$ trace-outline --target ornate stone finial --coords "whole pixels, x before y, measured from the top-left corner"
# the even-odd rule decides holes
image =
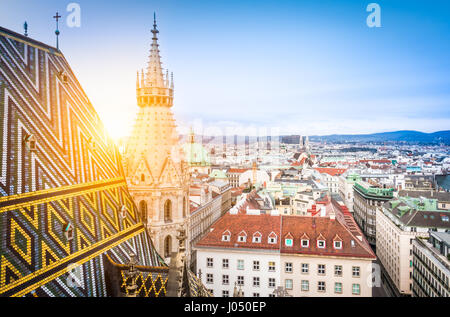
[[[26,21],[25,20],[24,27],[24,36],[28,37],[28,25]]]
[[[239,297],[239,292],[237,288],[237,282],[235,282],[233,293],[233,297]]]
[[[167,88],[169,88],[169,71],[170,70],[166,69],[165,82],[166,89]]]
[[[178,232],[177,240],[179,241],[179,251],[180,253],[184,253],[185,249],[185,242],[187,237],[186,236],[186,230],[183,228],[177,230]]]
[[[194,144],[195,142],[195,135],[192,125],[190,128],[189,138],[189,142],[190,144]]]
[[[140,83],[139,76],[139,71],[137,71],[136,87],[138,90],[140,87],[139,88]]]
[[[284,287],[280,286],[276,288],[272,294],[273,294],[277,297],[292,297],[287,291]]]
[[[138,270],[136,269],[137,259],[136,255],[132,252],[130,255],[130,260],[128,263],[128,269],[125,274],[127,278],[128,279],[126,280],[131,279],[131,281],[128,285],[128,282],[126,286],[127,292],[127,297],[137,297],[136,291],[137,289],[136,279],[139,274]]]

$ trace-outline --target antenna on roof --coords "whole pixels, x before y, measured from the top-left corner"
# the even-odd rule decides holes
[[[28,25],[26,21],[25,22],[23,26],[24,26],[24,36],[28,37]]]

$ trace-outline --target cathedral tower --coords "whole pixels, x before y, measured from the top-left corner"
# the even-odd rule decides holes
[[[136,87],[137,102],[139,109],[132,133],[126,145],[124,157],[124,168],[130,192],[140,212],[142,221],[146,224],[156,248],[160,255],[167,259],[173,252],[177,252],[177,230],[184,227],[188,208],[189,179],[187,166],[183,159],[183,153],[178,143],[179,137],[176,131],[175,121],[171,109],[173,105],[174,91],[173,75],[169,76],[168,70],[164,71],[162,67],[158,41],[158,32],[155,18],[152,32],[153,36],[147,70],[137,74]]]

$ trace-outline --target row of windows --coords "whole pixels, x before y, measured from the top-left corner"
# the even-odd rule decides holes
[[[262,235],[258,232],[253,235],[252,243],[262,243]],[[231,242],[231,235],[228,231],[222,235],[222,241],[227,242]],[[247,235],[241,232],[236,240],[239,242],[247,242]],[[277,242],[277,238],[275,234],[271,234],[268,238],[268,244],[274,244]],[[301,248],[309,248],[310,244],[308,239],[301,239]],[[316,244],[318,248],[326,248],[326,240],[317,240]],[[342,249],[342,241],[336,240],[332,242],[335,249]],[[293,247],[293,238],[286,238],[284,242],[285,242],[285,246],[289,247]],[[355,244],[354,240],[351,240],[351,246],[355,248]]]
[[[258,232],[255,232],[252,238],[252,243],[261,243],[262,241],[262,234]],[[276,244],[277,242],[277,235],[273,232],[268,236],[267,243],[272,244]],[[223,233],[222,237],[222,241],[225,242],[230,242],[231,240],[231,234],[228,230]],[[237,241],[240,242],[247,242],[247,235],[243,230],[238,236]]]
[[[171,222],[173,221],[172,216],[172,201],[169,199],[165,201],[164,206],[164,221],[167,222]],[[147,203],[144,199],[139,202],[139,209],[141,217],[141,219],[145,224],[148,220]],[[182,211],[184,219],[186,216],[186,199],[187,198],[183,197],[183,209]],[[141,174],[141,180],[145,182],[145,176]]]
[[[342,249],[342,241],[335,240],[334,242],[333,240],[333,248],[336,249]],[[301,247],[304,248],[309,248],[310,244],[308,239],[302,239],[301,242]],[[317,248],[325,248],[326,246],[326,240],[317,240]],[[291,238],[286,238],[285,241],[285,246],[290,247],[294,246],[293,245],[293,239]],[[350,242],[352,243],[352,247],[356,246],[353,240]]]
[[[268,271],[271,272],[275,272],[276,270],[276,263],[273,261],[269,261],[268,264]],[[230,266],[229,259],[222,259],[222,268],[225,269],[229,269]],[[238,261],[237,259],[237,264],[236,268],[239,270],[244,270],[244,260],[240,259]],[[214,264],[214,259],[212,258],[207,258],[206,261],[206,266],[209,268],[213,268]],[[253,265],[252,266],[253,270],[258,271],[260,270],[260,261],[253,261]]]
[[[427,294],[426,297],[438,296],[441,297],[449,297],[449,290],[448,286],[446,287],[440,283],[435,279],[433,277],[424,267],[421,263],[415,262],[414,275],[415,288],[417,289],[417,284],[419,284],[423,290],[424,288]]]
[[[308,280],[302,280],[301,283],[301,290],[302,292],[306,292],[310,291],[310,284]],[[320,292],[326,292],[326,282],[324,281],[318,281],[317,284],[317,291]],[[358,284],[354,283],[353,285],[352,283],[352,294],[355,295],[360,295],[361,291],[361,289],[360,284]],[[334,285],[334,292],[339,294],[343,292],[343,284],[340,282],[335,282]],[[293,286],[293,281],[290,279],[286,279],[285,282],[285,288],[288,290],[292,290]]]
[[[222,290],[222,297],[229,297],[230,295],[230,294],[228,290]],[[260,293],[257,293],[255,292],[251,294],[253,295],[251,296],[256,297],[260,297]],[[274,294],[270,294],[267,296],[271,297],[275,297],[275,295]],[[211,294],[215,295],[214,294],[213,290],[209,290],[211,293]],[[242,291],[241,290],[242,296],[245,296],[244,292]]]
[[[337,276],[342,276],[343,274],[343,266],[341,265],[334,265],[334,275]],[[325,275],[326,273],[326,265],[324,264],[318,264],[317,267],[317,273],[320,275]],[[359,266],[353,266],[352,269],[352,277],[360,277],[361,271]],[[301,266],[301,273],[306,274],[310,273],[309,272],[309,264],[307,263],[302,263]],[[293,272],[292,267],[292,263],[285,263],[285,272],[287,273],[291,273]]]
[[[434,264],[429,258],[429,257],[424,254],[421,250],[414,245],[413,248],[416,257],[420,259],[426,264],[427,268],[427,270],[429,270],[435,274],[441,281],[443,281],[446,286],[449,287],[449,277],[445,274],[443,273],[441,269]]]
[[[327,292],[327,285],[325,281],[317,281],[317,292]],[[310,292],[310,284],[308,280],[301,280],[301,292]],[[334,293],[339,294],[343,294],[343,284],[340,282],[334,282]],[[352,295],[361,295],[361,289],[360,284],[354,283],[352,285]],[[285,290],[293,290],[293,281],[290,279],[285,279]],[[269,279],[269,287],[274,289],[275,285],[275,279]],[[242,286],[244,285],[244,277],[241,276],[239,280],[239,276],[237,285]],[[222,290],[222,297],[229,297],[229,290]],[[260,297],[260,293],[253,293],[253,297]],[[269,294],[269,297],[274,297],[274,294]],[[213,294],[214,294],[213,290],[208,290]],[[245,296],[243,291],[241,295]]]
[[[317,264],[317,273],[320,275],[326,275],[326,264]],[[334,265],[334,276],[342,276],[343,272],[343,268],[342,265]],[[361,270],[359,266],[352,266],[352,277],[360,277]],[[285,273],[293,273],[293,262],[285,262]],[[274,261],[268,261],[268,272],[276,272],[276,265]],[[301,273],[305,274],[309,273],[309,263],[301,263]],[[206,258],[206,266],[209,268],[213,268],[214,264],[214,258]],[[253,261],[252,267],[254,271],[260,271],[260,261]],[[237,260],[237,270],[244,270],[244,260],[239,259],[241,260]],[[222,259],[222,269],[229,269],[229,259]]]
[[[243,276],[237,276],[236,283],[237,286],[244,286],[245,284],[245,277]],[[213,284],[214,282],[214,276],[212,273],[208,273],[207,275],[206,273],[206,283],[209,284]],[[253,287],[260,287],[261,285],[260,277],[253,277],[252,282]],[[275,288],[276,284],[276,279],[274,278],[268,278],[268,282],[267,286],[270,288]],[[229,275],[222,275],[222,285],[230,285],[230,280]]]

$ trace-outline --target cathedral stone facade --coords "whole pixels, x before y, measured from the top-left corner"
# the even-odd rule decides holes
[[[156,250],[166,259],[170,257],[172,252],[178,252],[178,247],[176,237],[180,229],[184,229],[189,205],[189,179],[188,166],[183,159],[184,155],[180,146],[172,111],[174,92],[173,76],[169,77],[169,71],[163,71],[161,64],[157,34],[159,33],[155,22],[152,30],[153,36],[148,65],[146,71],[137,74],[136,88],[137,102],[139,109],[132,133],[126,144],[124,158],[124,168],[129,189],[155,245]]]

